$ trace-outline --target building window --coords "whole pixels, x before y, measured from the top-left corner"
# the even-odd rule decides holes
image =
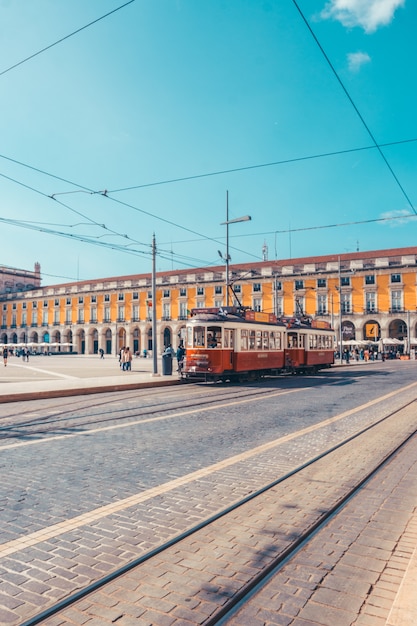
[[[36,312],[32,312],[32,323],[31,321],[32,326],[36,326],[37,324],[37,314]]]
[[[366,313],[372,313],[376,312],[376,296],[375,292],[367,292],[365,295],[365,309]]]
[[[275,282],[275,290],[277,291],[281,291],[282,289],[282,282],[277,280]]]
[[[66,305],[71,305],[71,298],[66,298]]]
[[[59,299],[55,299],[54,302],[54,306],[59,306]]]
[[[283,300],[282,296],[278,296],[276,302],[276,314],[278,315],[282,315],[283,313]]]
[[[215,299],[214,303],[214,307],[217,308],[221,308],[223,305],[223,301],[219,299]]]
[[[132,308],[132,321],[139,321],[139,306],[137,305],[133,305]]]
[[[317,279],[317,287],[320,288],[325,288],[327,284],[327,283],[326,279],[322,278],[318,278],[320,279]]]
[[[197,295],[201,296],[204,295],[204,287],[202,287],[198,286],[197,289]]]
[[[395,290],[391,292],[391,309],[393,312],[397,312],[402,310],[402,291],[398,290]]]
[[[95,323],[96,321],[97,323],[97,308],[95,307],[91,307],[91,322]]]
[[[368,285],[374,285],[375,283],[375,276],[373,275],[366,275],[365,278],[365,284]]]
[[[181,319],[186,319],[187,317],[187,303],[185,302],[180,302],[179,311],[180,320]]]
[[[118,296],[118,301],[124,301],[124,293],[119,293]]]
[[[169,298],[170,296],[170,290],[168,289],[164,289],[163,292],[163,297],[165,298]]]
[[[17,304],[15,303],[13,303],[12,308],[12,310],[16,310],[17,306]]]
[[[43,307],[46,308],[48,307],[48,302],[49,301],[45,300],[43,302]]]
[[[391,283],[401,283],[401,274],[392,274],[391,277]]]
[[[78,323],[84,323],[84,311],[83,309],[79,309],[78,312]]]
[[[215,294],[217,295],[221,295],[223,292],[223,290],[222,286],[215,286]]]
[[[235,293],[239,293],[240,295],[241,291],[241,285],[239,284],[235,284],[237,285],[233,285],[233,290]]]
[[[258,312],[262,311],[262,300],[259,298],[253,298],[253,310]]]
[[[27,308],[27,303],[25,302],[22,303],[22,308],[25,309]]]
[[[97,297],[96,295],[92,295],[91,298],[91,303],[96,303],[97,301]]]
[[[65,323],[67,324],[71,324],[72,320],[71,310],[66,310]]]
[[[110,294],[105,294],[104,297],[104,301],[106,302],[110,302]]]
[[[33,302],[32,304],[32,308],[35,309],[37,308],[37,302]]]
[[[261,292],[261,284],[259,283],[254,283],[253,286],[253,292]]]
[[[197,308],[205,308],[205,302],[204,300],[201,300],[197,301]]]
[[[110,307],[106,307],[108,306],[104,307],[104,321],[106,322],[110,322]]]
[[[22,313],[22,326],[26,326],[27,324],[27,315],[26,313]]]
[[[3,304],[3,311],[7,311],[7,304]]]
[[[304,296],[298,296],[295,298],[294,307],[294,314],[295,316],[304,315],[305,300]]]
[[[180,296],[185,297],[187,295],[187,291],[186,288],[180,288]]]
[[[83,296],[79,296],[78,298],[78,302],[79,304],[83,304],[84,303],[84,299]]]
[[[60,312],[56,310],[54,312],[54,323],[55,325],[59,324],[60,320]]]
[[[294,284],[296,290],[304,289],[304,281],[302,280],[296,280]]]
[[[341,296],[341,307],[342,313],[346,314],[351,313],[351,301],[350,294],[346,294],[342,293]]]
[[[318,294],[317,299],[317,314],[320,315],[326,315],[327,313],[327,295],[323,294]]]
[[[119,305],[118,308],[118,321],[120,322],[124,322],[125,320],[125,309],[124,305]]]
[[[137,300],[139,299],[139,295],[138,292],[133,292],[132,297],[133,300]]]
[[[44,326],[48,325],[48,313],[47,311],[43,311],[42,314],[42,325]]]
[[[163,316],[163,320],[165,320],[166,321],[171,319],[170,310],[170,304],[168,303],[164,303],[163,306],[163,310],[162,314]]]
[[[344,286],[350,286],[350,277],[344,276],[346,277],[341,277],[341,285]]]

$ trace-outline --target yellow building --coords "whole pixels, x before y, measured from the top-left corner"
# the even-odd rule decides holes
[[[156,275],[155,285],[156,301],[152,301],[152,274],[134,275],[40,287],[13,293],[0,294],[1,319],[0,344],[29,345],[36,351],[69,352],[94,355],[102,348],[106,354],[117,354],[121,346],[128,346],[135,352],[152,349],[152,310],[156,306],[157,332],[157,347],[160,352],[168,343],[176,347],[184,332],[185,322],[192,308],[225,306],[225,267],[219,267],[161,272]],[[407,351],[417,342],[417,247],[405,248],[233,265],[229,269],[229,281],[234,291],[229,303],[289,317],[304,314],[331,322],[337,337],[346,342],[378,342]]]

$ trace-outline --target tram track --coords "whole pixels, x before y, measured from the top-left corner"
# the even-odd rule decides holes
[[[323,523],[332,516],[374,475],[417,433],[414,419],[417,402],[413,400],[403,404],[380,419],[337,443],[264,486],[142,555],[104,578],[91,584],[24,622],[22,626],[56,623],[48,620],[59,613],[61,624],[73,624],[66,609],[76,612],[79,600],[88,598],[88,603],[84,602],[81,609],[91,616],[98,601],[93,597],[99,589],[101,598],[109,585],[114,590],[116,580],[123,589],[122,579],[128,577],[127,590],[146,585],[154,567],[160,571],[162,562],[167,565],[167,579],[171,569],[174,580],[182,567],[183,600],[186,607],[187,597],[203,596],[207,614],[204,620],[199,616],[195,623],[213,626],[222,623],[228,613],[245,600],[248,594],[294,553],[302,543],[306,542]],[[127,602],[121,602],[119,618],[117,605],[112,607],[110,620],[102,623],[115,623],[124,616]],[[217,578],[223,580],[224,590],[212,583],[218,565]],[[226,550],[228,556],[230,575],[225,572],[224,555]],[[207,563],[203,569],[190,555],[200,554],[200,563]],[[247,560],[242,572],[242,545]],[[178,598],[178,587],[173,583],[173,587]],[[281,527],[275,522],[281,519]],[[175,560],[176,568],[170,567]],[[235,543],[233,537],[240,537]]]
[[[0,441],[3,439],[18,438],[20,429],[26,429],[25,435],[30,434],[31,428],[36,435],[48,434],[54,431],[61,432],[62,428],[67,428],[69,423],[71,428],[95,426],[111,422],[141,418],[145,420],[151,417],[168,413],[172,411],[184,410],[195,408],[196,402],[201,407],[205,407],[226,401],[249,399],[255,397],[264,398],[270,396],[281,395],[291,392],[304,391],[310,387],[303,386],[289,389],[272,387],[267,388],[259,387],[259,382],[257,387],[220,389],[216,387],[210,392],[214,395],[208,395],[207,390],[188,393],[185,400],[182,394],[178,399],[169,400],[165,398],[161,400],[160,394],[155,394],[156,401],[144,404],[138,410],[138,406],[128,406],[107,408],[112,404],[126,403],[138,398],[138,394],[131,394],[94,404],[94,411],[86,412],[81,409],[64,409],[38,417],[30,417],[30,413],[25,419],[15,419],[18,414],[19,418],[23,416],[18,413],[0,418]],[[8,418],[10,423],[3,424]],[[107,407],[104,411],[98,407]]]

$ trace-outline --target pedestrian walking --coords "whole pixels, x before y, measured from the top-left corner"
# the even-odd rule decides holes
[[[99,349],[100,359],[104,359],[104,350],[101,348]]]
[[[4,366],[7,366],[8,354],[8,349],[9,348],[5,347],[3,349],[3,356]]]
[[[122,370],[125,371],[131,371],[131,368],[132,354],[129,347],[125,347],[123,351],[122,358]]]
[[[183,361],[185,353],[185,350],[183,345],[181,341],[178,347],[176,352],[177,366],[177,372],[181,372],[183,365]]]

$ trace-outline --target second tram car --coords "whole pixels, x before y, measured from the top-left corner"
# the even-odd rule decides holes
[[[185,343],[186,352],[180,376],[186,380],[225,381],[253,380],[269,375],[277,375],[283,373],[312,373],[320,369],[331,366],[334,362],[334,333],[327,322],[317,322],[307,319],[278,319],[272,314],[244,310],[237,307],[193,309],[187,323]]]

